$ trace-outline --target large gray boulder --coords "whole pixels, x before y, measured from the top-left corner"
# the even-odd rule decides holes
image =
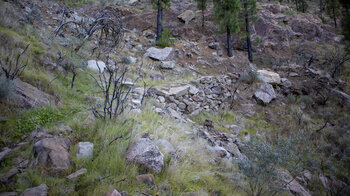
[[[156,173],[160,173],[164,164],[164,156],[156,145],[150,138],[146,137],[147,138],[141,138],[131,143],[126,154],[126,158],[129,162],[133,162],[139,164],[144,167],[151,170],[155,171]]]
[[[48,189],[47,185],[43,184],[40,184],[42,185],[35,187],[26,189],[20,196],[47,196],[47,193]]]
[[[29,84],[25,82],[23,82],[19,79],[15,79],[17,80],[14,80],[14,87],[15,85],[13,92],[7,97],[0,101],[6,104],[12,105],[16,107],[25,108],[31,108],[49,105],[54,102],[54,97],[48,94]]]
[[[286,186],[287,189],[294,194],[300,196],[311,196],[307,189],[306,189],[302,186],[290,175],[288,171],[278,171],[278,173],[281,179],[284,183],[289,183]]]
[[[147,57],[160,61],[167,61],[165,60],[169,59],[173,52],[173,48],[169,47],[163,48],[165,49],[160,49],[152,47],[146,51],[146,52],[144,56]]]
[[[186,10],[186,11],[179,15],[178,18],[179,19],[184,22],[186,23],[184,24],[188,24],[191,20],[195,18],[195,13],[191,10]]]
[[[36,158],[35,164],[40,164],[44,166],[49,166],[55,169],[67,169],[70,165],[69,154],[69,150],[71,143],[69,139],[63,138],[45,138],[35,143],[34,148],[34,155]]]
[[[254,93],[254,96],[258,102],[259,103],[263,105],[265,105],[269,103],[274,99],[276,98],[276,94],[274,90],[272,85],[265,83],[259,85],[259,89]]]
[[[266,70],[258,70],[257,72],[257,76],[260,81],[268,83],[273,85],[278,84],[282,83],[281,82],[281,79],[278,73],[273,72]]]

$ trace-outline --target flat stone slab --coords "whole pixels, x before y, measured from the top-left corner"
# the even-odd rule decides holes
[[[70,180],[74,179],[86,173],[87,173],[87,169],[83,168],[67,176],[66,178]]]
[[[169,47],[163,48],[165,49],[160,49],[152,47],[148,49],[144,55],[144,57],[148,57],[159,61],[165,61],[170,57],[173,52],[173,48]]]

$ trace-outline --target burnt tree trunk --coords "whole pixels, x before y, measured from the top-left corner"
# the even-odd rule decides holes
[[[75,79],[77,75],[77,74],[74,70],[71,83],[71,87],[73,90],[74,86]]]
[[[251,63],[253,60],[252,48],[250,36],[250,30],[249,21],[249,17],[247,7],[247,3],[244,3],[245,13],[246,11],[245,16],[246,29],[247,37],[247,42],[248,54],[248,58]]]
[[[157,22],[157,33],[156,40],[158,41],[160,39],[162,32],[162,7],[160,3],[160,0],[158,0],[158,7]]]
[[[232,57],[232,53],[231,40],[231,31],[229,26],[227,26],[227,48],[228,56],[231,57]]]

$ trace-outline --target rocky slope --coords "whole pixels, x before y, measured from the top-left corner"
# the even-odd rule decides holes
[[[225,35],[218,35],[211,9],[206,12],[206,29],[201,29],[199,12],[193,2],[173,0],[172,5],[164,14],[164,27],[168,28],[175,40],[171,47],[161,48],[155,45],[156,11],[151,9],[149,1],[81,2],[72,7],[72,1],[35,0],[31,1],[1,1],[0,42],[2,60],[20,53],[30,43],[23,62],[29,65],[5,92],[7,96],[0,99],[1,150],[0,155],[0,195],[247,195],[255,193],[251,185],[258,187],[267,195],[323,195],[337,193],[341,195],[349,194],[349,143],[350,139],[349,108],[350,99],[349,78],[345,74],[337,78],[332,76],[325,57],[342,44],[342,37],[331,25],[323,23],[311,7],[309,14],[297,13],[291,4],[259,2],[257,19],[252,26],[255,59],[253,64],[247,60],[245,40],[242,32],[232,37],[234,45],[233,57],[227,57],[225,50]],[[107,97],[101,90],[107,79],[99,81],[98,73],[115,65],[127,65],[128,71],[120,82],[120,90],[129,96],[125,104],[126,110],[115,120],[100,119],[98,115],[106,100],[113,99],[113,95]],[[123,23],[125,32],[119,47],[103,50],[110,58],[101,58],[98,54],[99,36],[94,35],[76,51],[80,41],[90,32],[77,24],[83,21],[91,26],[96,18],[110,13]],[[74,88],[70,88],[73,73],[77,73]],[[69,24],[57,32],[64,21]]]

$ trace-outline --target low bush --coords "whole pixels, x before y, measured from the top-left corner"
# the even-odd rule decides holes
[[[170,34],[169,30],[166,28],[164,28],[162,34],[160,38],[156,43],[158,46],[163,47],[167,47],[171,46],[175,42],[173,37]]]
[[[247,71],[246,71],[241,75],[239,80],[244,83],[251,84],[255,83],[258,80],[257,73],[251,70]]]

